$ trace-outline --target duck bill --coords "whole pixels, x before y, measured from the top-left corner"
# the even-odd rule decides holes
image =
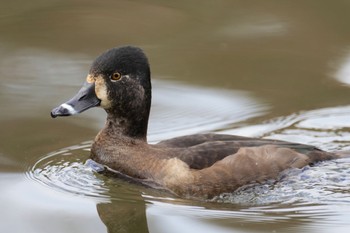
[[[82,112],[90,108],[101,105],[100,104],[101,100],[97,98],[95,91],[95,83],[91,83],[85,82],[83,86],[75,96],[71,99],[66,102],[55,108],[51,111],[51,117],[54,118],[60,116],[69,116],[77,114]]]

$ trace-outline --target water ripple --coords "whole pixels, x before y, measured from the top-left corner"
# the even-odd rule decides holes
[[[294,169],[283,172],[277,180],[278,181],[271,181],[261,184],[254,184],[242,187],[234,192],[230,193],[222,194],[214,199],[216,202],[231,203],[243,203],[251,205],[265,205],[274,203],[285,204],[299,203],[318,204],[337,204],[341,203],[350,205],[350,158],[345,158],[336,160],[322,162],[312,167],[308,166],[301,169]]]
[[[350,106],[337,106],[339,107],[334,107],[305,111],[298,113],[294,113],[288,116],[278,117],[256,125],[248,125],[250,126],[221,131],[222,133],[235,134],[253,137],[261,137],[288,141],[313,145],[328,151],[343,150],[350,150],[350,122]]]
[[[27,173],[28,176],[33,179],[54,189],[80,195],[103,199],[103,198],[107,199],[110,197],[106,194],[108,190],[104,185],[104,180],[97,178],[98,174],[90,167],[85,165],[85,161],[88,157],[91,141],[65,148],[48,154],[35,163],[33,167]]]

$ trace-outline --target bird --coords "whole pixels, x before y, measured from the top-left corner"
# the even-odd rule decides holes
[[[101,54],[93,61],[83,86],[73,98],[55,108],[51,112],[51,118],[75,115],[93,107],[102,107],[107,114],[106,122],[104,126],[98,133],[91,146],[90,155],[91,159],[109,170],[129,180],[155,188],[163,189],[176,196],[192,199],[211,199],[223,193],[230,193],[245,185],[264,182],[273,179],[277,179],[281,172],[291,169],[312,165],[320,161],[341,158],[340,154],[321,150],[315,146],[279,140],[246,137],[233,135],[209,133],[187,135],[161,141],[155,144],[148,144],[147,139],[147,133],[152,95],[151,74],[149,62],[147,57],[141,48],[129,45],[109,49]]]

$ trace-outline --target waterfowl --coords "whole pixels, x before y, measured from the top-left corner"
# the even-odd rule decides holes
[[[128,46],[111,49],[101,54],[92,64],[85,82],[80,90],[73,98],[53,109],[51,113],[51,117],[75,115],[95,106],[103,107],[107,114],[107,118],[105,126],[97,135],[91,147],[91,159],[107,167],[111,170],[144,184],[160,187],[178,196],[190,198],[210,198],[225,192],[231,192],[243,185],[256,182],[262,182],[268,179],[276,179],[282,171],[292,168],[300,168],[321,161],[341,157],[337,154],[323,151],[313,146],[282,141],[252,138],[231,135],[211,134],[199,134],[184,136],[162,141],[156,144],[147,144],[147,131],[151,102],[151,74],[148,59],[140,48]]]

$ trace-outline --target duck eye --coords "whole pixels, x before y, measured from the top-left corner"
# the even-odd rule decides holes
[[[116,81],[120,79],[121,78],[121,74],[118,72],[116,72],[112,74],[111,79],[112,81]]]

